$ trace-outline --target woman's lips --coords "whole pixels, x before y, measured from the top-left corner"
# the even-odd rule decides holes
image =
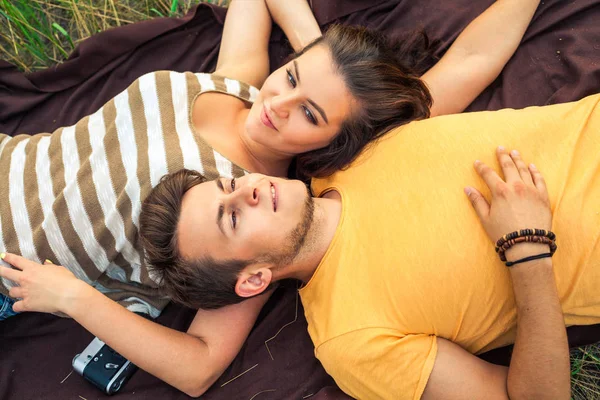
[[[264,105],[260,115],[261,121],[265,126],[266,126],[272,129],[277,130],[273,124],[271,120],[266,112],[266,108]]]

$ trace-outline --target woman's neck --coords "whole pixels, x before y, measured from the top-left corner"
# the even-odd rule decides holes
[[[251,165],[248,165],[250,172],[255,172],[271,176],[287,177],[288,173],[288,169],[291,162],[291,156],[286,154],[282,154],[275,152],[271,149],[251,139],[247,133],[245,126],[246,120],[250,110],[245,108],[240,114],[236,122],[236,131],[239,136],[239,141],[246,156]]]

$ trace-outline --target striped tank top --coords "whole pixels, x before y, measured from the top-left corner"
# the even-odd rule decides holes
[[[251,103],[258,93],[257,89],[241,82],[209,74],[160,71],[144,75],[96,112],[72,126],[61,128],[50,134],[8,136],[0,133],[0,251],[19,254],[38,263],[48,259],[69,269],[78,278],[86,282],[132,311],[158,316],[169,300],[159,295],[156,282],[146,268],[138,236],[139,216],[142,202],[163,175],[185,168],[199,171],[209,179],[239,177],[246,172],[214,150],[195,132],[191,122],[192,105],[199,94],[212,91],[229,94]],[[14,283],[2,277],[0,292],[6,295]]]

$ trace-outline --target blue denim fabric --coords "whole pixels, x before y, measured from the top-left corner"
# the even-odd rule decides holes
[[[1,321],[17,314],[19,314],[13,311],[12,306],[14,303],[14,301],[8,297],[4,296],[5,295],[0,294],[0,321]]]

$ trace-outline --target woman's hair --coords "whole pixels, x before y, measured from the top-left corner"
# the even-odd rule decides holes
[[[335,67],[342,77],[349,91],[359,105],[349,118],[343,122],[340,131],[328,146],[298,155],[296,161],[296,173],[299,178],[324,177],[348,166],[365,146],[394,128],[416,120],[429,118],[432,100],[429,90],[419,76],[430,67],[434,60],[431,54],[429,40],[424,32],[415,32],[400,40],[393,41],[381,33],[364,28],[341,25],[333,25],[319,38],[302,50],[297,57],[316,45],[325,45],[330,51]]]
[[[207,256],[196,259],[184,258],[179,250],[178,229],[183,197],[188,190],[206,181],[205,177],[196,171],[183,169],[162,177],[159,183],[151,192],[142,204],[139,233],[149,271],[156,279],[162,293],[178,303],[194,309],[213,309],[240,302],[246,299],[236,294],[235,287],[238,275],[251,261],[234,259],[219,261]]]

